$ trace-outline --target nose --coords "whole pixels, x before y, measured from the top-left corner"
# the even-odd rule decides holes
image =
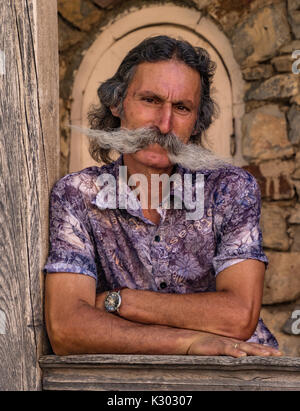
[[[172,123],[172,106],[167,104],[164,104],[161,108],[158,114],[157,124],[156,124],[162,134],[166,134],[172,131],[173,124]]]

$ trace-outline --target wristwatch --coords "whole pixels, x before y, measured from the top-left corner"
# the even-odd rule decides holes
[[[108,291],[107,295],[105,299],[104,304],[106,311],[110,313],[119,313],[119,309],[121,305],[121,301],[122,301],[120,293],[121,290],[116,290],[112,291]]]

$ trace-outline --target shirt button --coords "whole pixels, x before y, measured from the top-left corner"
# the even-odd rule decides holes
[[[163,289],[165,289],[167,286],[166,282],[161,282],[160,284],[160,288]]]
[[[154,238],[154,239],[156,242],[160,242],[160,236],[158,235],[157,234]]]

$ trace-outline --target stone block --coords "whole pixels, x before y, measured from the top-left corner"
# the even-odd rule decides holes
[[[242,167],[244,169],[250,173],[254,176],[260,188],[261,194],[261,198],[264,199],[267,197],[266,194],[266,186],[267,180],[262,174],[258,165],[251,163],[253,164],[246,165]]]
[[[297,197],[298,197],[298,201],[300,201],[300,181],[294,180],[293,179],[293,183],[296,189]]]
[[[300,40],[294,40],[289,43],[288,43],[281,47],[279,51],[281,55],[282,54],[292,54],[294,50],[300,50]]]
[[[270,78],[266,80],[262,83],[253,85],[246,93],[245,100],[263,100],[285,98],[289,98],[295,96],[299,93],[299,80],[297,75],[292,73],[290,74],[279,74]]]
[[[295,208],[292,211],[288,220],[290,224],[300,224],[300,204],[297,204]]]
[[[264,162],[259,165],[259,169],[266,181],[265,190],[265,194],[266,198],[274,200],[284,200],[293,199],[295,195],[294,184],[295,183],[291,180],[291,176],[295,168],[295,164],[293,160],[284,161],[280,160],[276,160],[272,161],[268,161]]]
[[[265,203],[262,207],[261,212],[261,226],[263,237],[263,246],[272,249],[280,251],[288,251],[291,241],[287,233],[286,212],[278,206]]]
[[[294,61],[294,59],[292,59],[292,55],[281,55],[283,56],[278,56],[273,58],[271,61],[271,62],[274,66],[277,72],[289,72],[289,74],[292,70],[292,65]]]
[[[300,253],[296,252],[280,252],[266,251],[266,254],[269,260],[269,265],[266,271],[264,287],[263,304],[267,305],[293,301],[300,297]]]
[[[277,4],[282,3],[282,0],[209,0],[208,2],[207,11],[212,18],[221,26],[226,35],[230,38],[236,33],[238,28],[248,23],[248,19],[253,15],[257,16],[256,15],[258,11],[268,7],[273,7]],[[284,11],[286,15],[287,14],[285,9]],[[194,0],[195,2],[198,0]]]
[[[298,180],[300,180],[300,151],[298,152],[297,153],[295,159],[295,170],[293,174],[292,173],[292,178]]]
[[[284,161],[277,160],[261,163],[263,164],[251,164],[242,167],[252,174],[256,179],[260,187],[262,199],[273,200],[284,200],[293,199],[295,195],[295,187],[298,181],[291,180],[290,175],[294,169],[294,165],[293,161]],[[299,191],[300,189],[300,181],[299,183]]]
[[[58,0],[58,10],[61,15],[74,26],[83,31],[89,31],[96,22],[97,24],[104,12],[91,3],[85,0],[71,0],[73,1],[65,0]]]
[[[299,39],[300,37],[300,1],[298,0],[288,0],[288,12],[289,20],[291,24],[292,30],[296,38]]]
[[[67,24],[60,18],[58,18],[58,34],[59,50],[60,52],[65,51],[72,46],[78,43],[82,40],[84,34],[71,27]]]
[[[291,251],[294,252],[300,252],[300,224],[294,224],[296,225],[292,225],[289,229],[289,232],[292,238],[292,242]]]
[[[289,141],[293,144],[299,144],[300,142],[300,107],[294,104],[290,109],[288,112],[287,117],[289,125],[289,131],[288,135]]]
[[[264,160],[274,159],[293,154],[292,146],[288,140],[287,131],[287,125],[285,116],[276,105],[265,105],[267,106],[260,107],[245,115],[242,121],[243,150],[243,154],[246,159],[254,162],[258,162]]]
[[[261,8],[250,14],[247,20],[242,25],[237,27],[232,37],[233,50],[237,61],[244,66],[251,66],[258,62],[262,62],[274,56],[279,48],[286,43],[290,41],[290,30],[286,12],[286,8],[284,4],[277,3]]]
[[[281,304],[283,305],[270,306],[266,306],[262,307],[260,315],[266,325],[276,338],[278,342],[280,350],[284,356],[290,356],[295,357],[299,356],[299,336],[292,335],[288,335],[283,332],[283,327],[290,315],[292,310],[293,310],[294,304]]]
[[[292,174],[292,178],[296,180],[300,180],[300,167],[296,168],[294,173]]]
[[[253,67],[249,67],[243,70],[242,74],[244,79],[249,81],[265,79],[269,78],[273,75],[274,71],[272,65],[268,64],[261,64]]]
[[[300,106],[300,94],[297,94],[297,95],[291,98],[290,100],[290,104],[296,104]]]

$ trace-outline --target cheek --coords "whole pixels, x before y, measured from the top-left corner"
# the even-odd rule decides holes
[[[179,137],[182,142],[186,144],[190,139],[192,133],[194,129],[195,121],[187,121],[189,122],[183,121],[184,122],[181,121],[175,125],[174,130],[175,134]]]
[[[121,121],[121,123],[124,127],[125,125],[129,128],[133,128],[133,127],[137,128],[145,125],[146,122],[149,121],[149,113],[142,107],[141,107],[137,104],[133,105],[129,103],[130,104],[124,104],[123,109],[123,115]]]

